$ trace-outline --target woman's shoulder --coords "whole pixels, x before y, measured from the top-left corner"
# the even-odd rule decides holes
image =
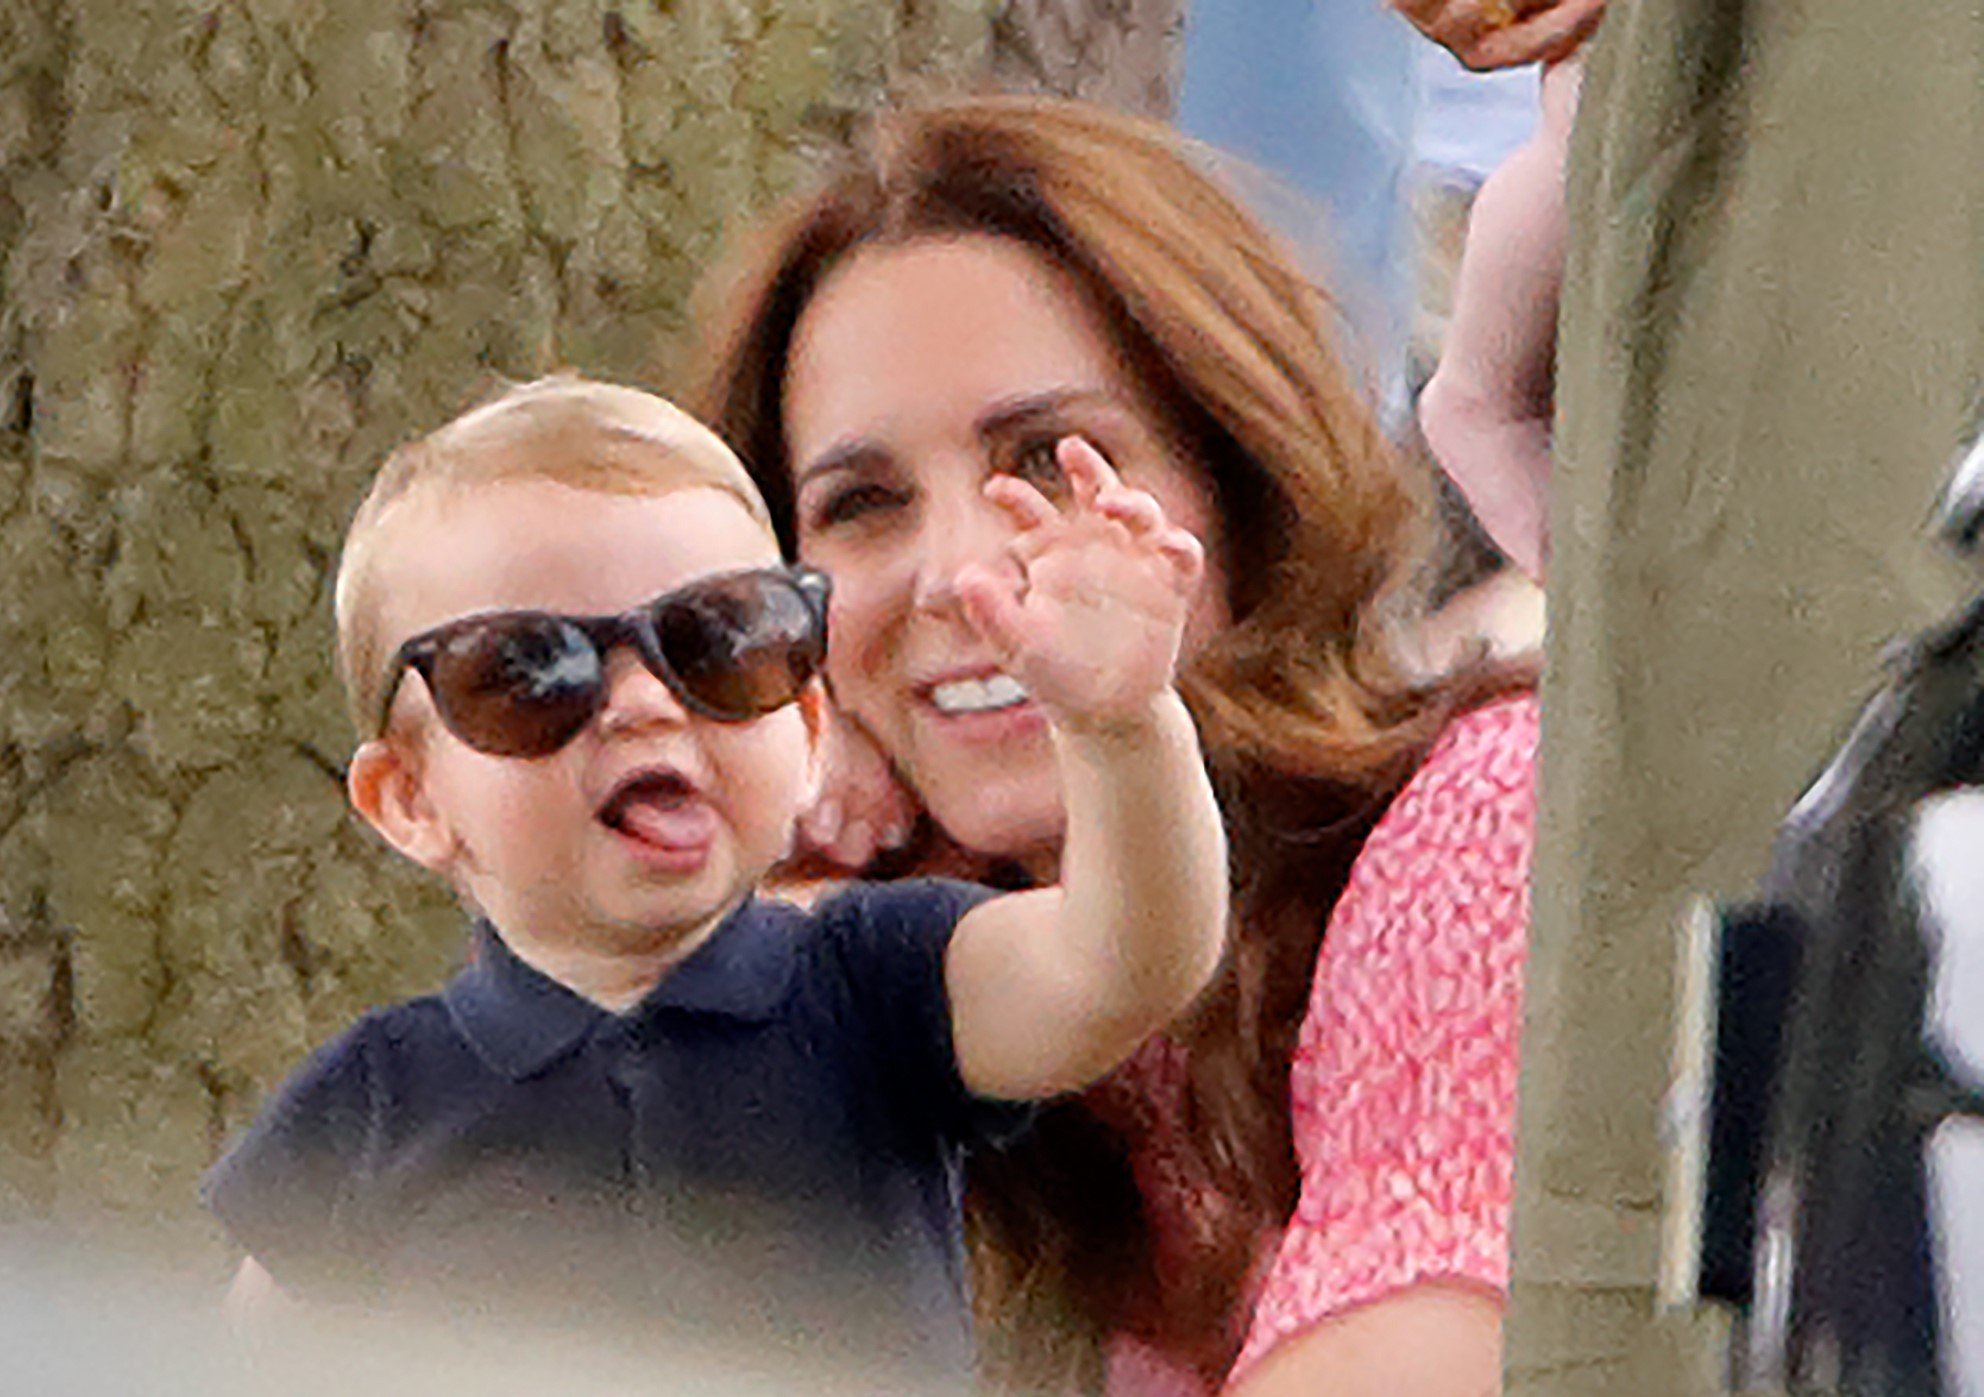
[[[1329,922],[1290,1075],[1291,1125],[1303,1173],[1302,1195],[1259,1298],[1242,1367],[1330,1316],[1430,1280],[1463,1280],[1495,1292],[1507,1284],[1507,1217],[1512,1192],[1514,1115],[1539,712],[1535,694],[1522,691],[1487,702],[1452,717],[1367,840]]]
[[[1534,833],[1536,761],[1541,713],[1534,691],[1521,691],[1490,700],[1453,716],[1412,775],[1371,830],[1332,916],[1330,937],[1340,940],[1356,926],[1390,938],[1402,930],[1401,923],[1422,920],[1439,927],[1452,920],[1438,910],[1493,893],[1512,897],[1525,890]],[[1489,909],[1477,906],[1470,924]],[[1523,915],[1512,906],[1511,921]]]
[[[1452,716],[1375,826],[1369,842],[1377,845],[1462,833],[1483,816],[1496,811],[1509,813],[1532,804],[1540,728],[1540,707],[1535,691],[1526,689],[1494,697]]]
[[[1533,782],[1541,725],[1540,701],[1534,689],[1523,689],[1500,695],[1455,714],[1443,728],[1398,799],[1402,801],[1427,788],[1451,782],[1481,782],[1514,789],[1528,789]]]

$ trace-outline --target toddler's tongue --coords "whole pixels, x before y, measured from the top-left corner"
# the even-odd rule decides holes
[[[704,847],[715,836],[717,822],[715,812],[706,801],[693,794],[658,794],[635,797],[621,812],[619,822],[625,832],[645,842],[663,849],[687,850]]]

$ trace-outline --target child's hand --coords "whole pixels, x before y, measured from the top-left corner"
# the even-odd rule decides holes
[[[1102,730],[1141,720],[1174,680],[1185,623],[1205,571],[1203,548],[1190,533],[1170,524],[1153,495],[1126,487],[1106,460],[1087,442],[1073,436],[1060,441],[1056,455],[1071,490],[1065,514],[1032,486],[1012,476],[998,476],[986,485],[986,497],[1010,512],[1022,531],[1009,547],[1020,568],[1018,577],[977,565],[959,577],[959,589],[967,614],[998,652],[1002,665],[1057,724],[1068,730]]]

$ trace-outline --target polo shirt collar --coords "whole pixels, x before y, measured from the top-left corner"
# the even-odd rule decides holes
[[[592,1031],[617,1017],[517,958],[485,919],[476,923],[474,961],[450,982],[442,997],[457,1027],[487,1064],[515,1081],[534,1075],[578,1046]],[[669,1012],[714,1016],[745,1022],[766,1022],[776,1015],[790,991],[800,935],[789,908],[752,899],[725,918],[708,940],[675,968],[623,1019],[642,1024]]]

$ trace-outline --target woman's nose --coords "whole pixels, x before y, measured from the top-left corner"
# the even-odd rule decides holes
[[[602,731],[610,734],[637,731],[647,727],[681,725],[690,716],[677,696],[647,665],[631,646],[621,646],[610,652],[605,661],[605,699],[598,722]]]
[[[956,608],[958,576],[969,566],[980,565],[998,568],[1015,566],[1007,548],[1016,530],[1003,512],[974,491],[969,497],[956,499],[928,514],[920,537],[915,582],[915,603],[920,610],[941,611]]]

